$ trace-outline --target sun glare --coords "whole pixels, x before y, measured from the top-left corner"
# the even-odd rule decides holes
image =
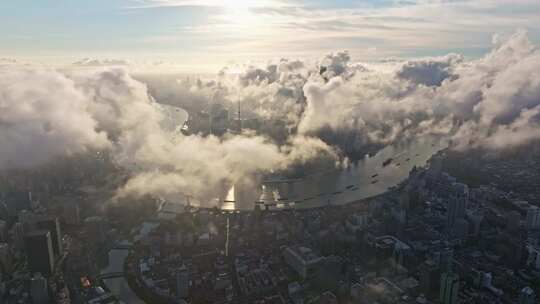
[[[228,0],[230,1],[225,1],[224,5],[226,8],[233,9],[247,9],[254,6],[254,1],[246,0]]]
[[[281,4],[281,2],[270,0],[226,0],[222,2],[222,6],[229,8],[242,8],[265,7],[272,7],[277,5],[278,4],[282,5]]]
[[[235,0],[233,1],[227,1],[224,5],[226,12],[223,16],[228,23],[233,26],[238,26],[242,28],[249,26],[252,30],[258,24],[260,20],[249,10],[255,7],[260,7],[265,1],[239,0]]]

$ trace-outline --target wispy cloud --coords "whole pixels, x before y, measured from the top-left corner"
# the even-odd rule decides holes
[[[256,24],[225,14],[214,16],[213,22],[198,26],[191,26],[185,33],[232,35],[236,38],[226,45],[211,46],[215,49],[244,52],[265,53],[269,47],[275,50],[286,49],[290,52],[301,51],[308,52],[334,48],[352,48],[352,53],[363,54],[366,47],[383,49],[396,55],[410,54],[411,50],[464,49],[489,48],[490,36],[494,33],[509,33],[518,28],[526,28],[533,32],[532,36],[540,32],[540,26],[535,22],[540,12],[540,5],[535,2],[524,0],[516,2],[502,1],[412,1],[402,2],[390,1],[385,5],[366,5],[359,7],[352,2],[350,6],[340,7],[320,7],[306,0],[294,6],[259,6],[249,8],[251,20],[256,20]]]
[[[146,8],[169,7],[215,7],[232,8],[242,7],[246,8],[269,7],[287,7],[299,4],[294,1],[274,0],[237,0],[233,1],[221,0],[135,0],[133,5],[129,6],[129,8]]]
[[[42,6],[34,9],[40,17],[39,22],[28,22],[23,9],[14,10],[18,5],[13,2],[0,3],[0,17],[6,26],[0,29],[0,36],[5,37],[0,43],[0,48],[5,56],[43,54],[57,56],[76,52],[76,58],[91,57],[109,58],[135,55],[153,59],[156,54],[166,61],[207,62],[209,57],[223,62],[256,60],[265,61],[276,57],[303,56],[318,57],[331,50],[348,49],[353,57],[364,60],[380,59],[387,56],[401,57],[442,55],[451,51],[463,53],[468,56],[478,56],[491,47],[492,34],[508,35],[519,28],[527,29],[532,41],[540,41],[540,2],[536,0],[453,0],[338,0],[120,0],[62,7],[61,12]],[[36,38],[43,49],[33,52]],[[59,33],[55,37],[49,33]]]

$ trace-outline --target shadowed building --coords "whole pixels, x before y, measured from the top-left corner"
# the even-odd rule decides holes
[[[56,258],[61,255],[63,251],[62,244],[62,235],[60,225],[58,218],[49,218],[38,221],[37,225],[38,229],[42,230],[46,230],[50,232],[53,249],[53,251]]]
[[[38,272],[46,276],[51,275],[54,269],[54,255],[50,231],[43,230],[39,230],[30,233],[25,236],[25,246],[28,259],[28,262],[31,272]]]
[[[284,248],[283,252],[283,256],[287,264],[293,268],[304,280],[315,275],[318,267],[323,259],[323,258],[315,254],[311,249],[304,247],[299,246],[297,247],[288,247]]]
[[[442,274],[441,278],[440,295],[439,301],[443,304],[455,304],[458,302],[459,288],[459,277],[456,273],[449,272]]]

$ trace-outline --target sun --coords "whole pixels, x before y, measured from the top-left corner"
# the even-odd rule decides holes
[[[223,9],[221,14],[217,17],[220,22],[218,29],[229,34],[233,34],[239,37],[252,37],[261,33],[266,29],[265,25],[268,20],[267,16],[257,13],[256,9],[270,8],[275,7],[282,6],[283,0],[212,0],[215,1],[219,1],[219,5]]]
[[[226,11],[224,16],[230,25],[241,26],[254,26],[259,22],[250,9],[258,7],[265,1],[243,0],[226,0],[223,4]]]
[[[224,3],[224,7],[230,9],[247,9],[257,4],[252,1],[253,0],[225,0]]]

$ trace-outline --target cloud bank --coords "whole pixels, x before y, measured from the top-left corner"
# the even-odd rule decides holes
[[[65,76],[54,71],[44,70],[31,70],[5,66],[0,68],[0,134],[0,168],[26,168],[41,164],[49,160],[54,156],[78,153],[93,149],[107,148],[110,144],[105,133],[98,130],[98,123],[86,109],[88,100],[86,96],[77,88],[75,82]]]
[[[228,98],[244,100],[250,105],[249,98],[259,100],[259,105],[251,103],[255,112],[263,111],[266,117],[280,117],[290,122],[299,133],[319,136],[325,132],[333,132],[333,137],[348,131],[347,142],[339,144],[342,149],[353,141],[360,148],[367,145],[386,145],[413,140],[419,136],[444,136],[453,139],[454,148],[481,147],[492,149],[511,148],[539,138],[538,113],[540,102],[540,52],[529,40],[525,31],[518,31],[506,39],[494,40],[493,50],[479,60],[465,61],[461,55],[453,54],[439,57],[381,64],[383,68],[374,64],[353,63],[346,52],[339,52],[326,56],[316,65],[310,67],[304,62],[303,70],[295,73],[283,72],[271,65],[253,78],[253,67],[238,77],[244,92],[248,96],[232,96]],[[283,99],[276,92],[296,92],[300,87],[302,93]],[[227,92],[234,95],[235,89],[228,88]],[[296,109],[291,112],[289,104],[295,105]],[[279,109],[288,109],[287,114],[281,113]],[[246,84],[245,78],[256,80]]]
[[[1,69],[0,88],[0,155],[0,169],[27,168],[44,164],[56,157],[106,149],[112,152],[115,162],[131,171],[131,177],[119,192],[120,196],[150,194],[164,196],[191,195],[201,199],[209,199],[218,195],[224,186],[265,173],[286,168],[293,164],[304,163],[321,155],[336,158],[336,153],[319,139],[304,137],[291,137],[285,145],[277,145],[267,138],[252,134],[234,135],[230,134],[222,138],[211,136],[186,136],[163,129],[161,125],[164,115],[149,94],[146,85],[133,79],[124,69],[87,70],[64,72],[23,67],[9,68]]]
[[[25,66],[5,65],[0,68],[0,168],[27,168],[45,163],[55,157],[105,149],[111,151],[115,161],[133,173],[118,195],[171,195],[186,194],[206,199],[216,196],[223,187],[300,164],[332,159],[371,147],[405,143],[427,136],[451,139],[453,149],[480,147],[491,149],[507,149],[540,139],[540,51],[528,40],[526,32],[518,31],[507,39],[495,39],[492,51],[480,59],[467,61],[455,54],[439,57],[379,64],[354,62],[346,51],[333,53],[316,62],[282,59],[263,67],[247,66],[236,72],[230,67],[211,80],[176,78],[172,81],[142,79],[151,87],[134,78],[123,68],[83,69],[66,72]],[[154,105],[156,101],[187,107],[191,111],[204,110],[217,103],[235,109],[239,101],[246,114],[270,122],[258,132],[247,131],[242,134],[227,134],[221,137],[196,135],[186,136],[165,130],[160,125],[165,115]],[[278,136],[269,129],[282,124],[287,127]]]

